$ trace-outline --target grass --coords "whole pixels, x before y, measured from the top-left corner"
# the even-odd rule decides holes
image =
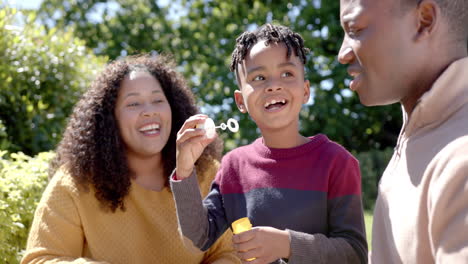
[[[373,220],[372,211],[365,211],[364,214],[366,230],[367,239],[369,250],[371,250],[371,246],[372,228],[372,224]]]

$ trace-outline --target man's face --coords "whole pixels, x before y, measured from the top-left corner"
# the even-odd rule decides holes
[[[417,21],[412,11],[400,11],[400,1],[390,0],[340,0],[340,17],[342,26],[345,32],[343,42],[338,57],[341,64],[348,64],[348,73],[354,78],[350,84],[350,89],[357,92],[361,102],[365,105],[385,105],[401,101],[407,96],[411,88],[417,67],[418,57],[415,48],[414,34],[417,27]]]

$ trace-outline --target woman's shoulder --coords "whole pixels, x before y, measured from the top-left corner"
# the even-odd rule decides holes
[[[220,165],[219,161],[215,160],[210,160],[212,161],[206,162],[206,163],[200,171],[198,167],[197,169],[197,174],[199,185],[203,196],[205,196],[208,192],[210,188],[212,181],[213,181],[218,170]]]
[[[57,191],[66,192],[74,195],[78,195],[83,191],[86,189],[79,183],[77,179],[75,179],[65,167],[62,167],[57,170],[49,181],[47,188],[48,189],[53,189]]]

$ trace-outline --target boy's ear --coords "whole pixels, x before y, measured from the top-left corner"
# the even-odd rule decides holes
[[[247,111],[242,94],[240,90],[235,90],[234,94],[234,98],[237,106],[241,113],[246,113]]]
[[[303,104],[307,103],[309,101],[310,97],[310,84],[309,80],[305,80],[304,83],[304,95]]]

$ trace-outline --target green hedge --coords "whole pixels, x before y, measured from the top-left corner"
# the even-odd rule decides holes
[[[35,209],[39,201],[43,191],[48,181],[47,175],[48,163],[54,155],[52,152],[43,152],[34,157],[30,157],[21,153],[13,153],[6,159],[6,151],[0,151],[0,263],[19,263],[23,251],[25,247],[28,233],[33,217]]]
[[[20,151],[29,155],[33,155],[39,152],[53,149],[60,138],[66,120],[71,112],[73,106],[99,70],[103,67],[107,59],[103,57],[97,57],[85,46],[85,42],[74,37],[74,31],[63,32],[53,29],[46,34],[44,28],[34,23],[34,12],[30,13],[25,25],[21,28],[12,26],[19,14],[17,10],[2,6],[0,10],[0,131],[0,148],[12,152]]]

